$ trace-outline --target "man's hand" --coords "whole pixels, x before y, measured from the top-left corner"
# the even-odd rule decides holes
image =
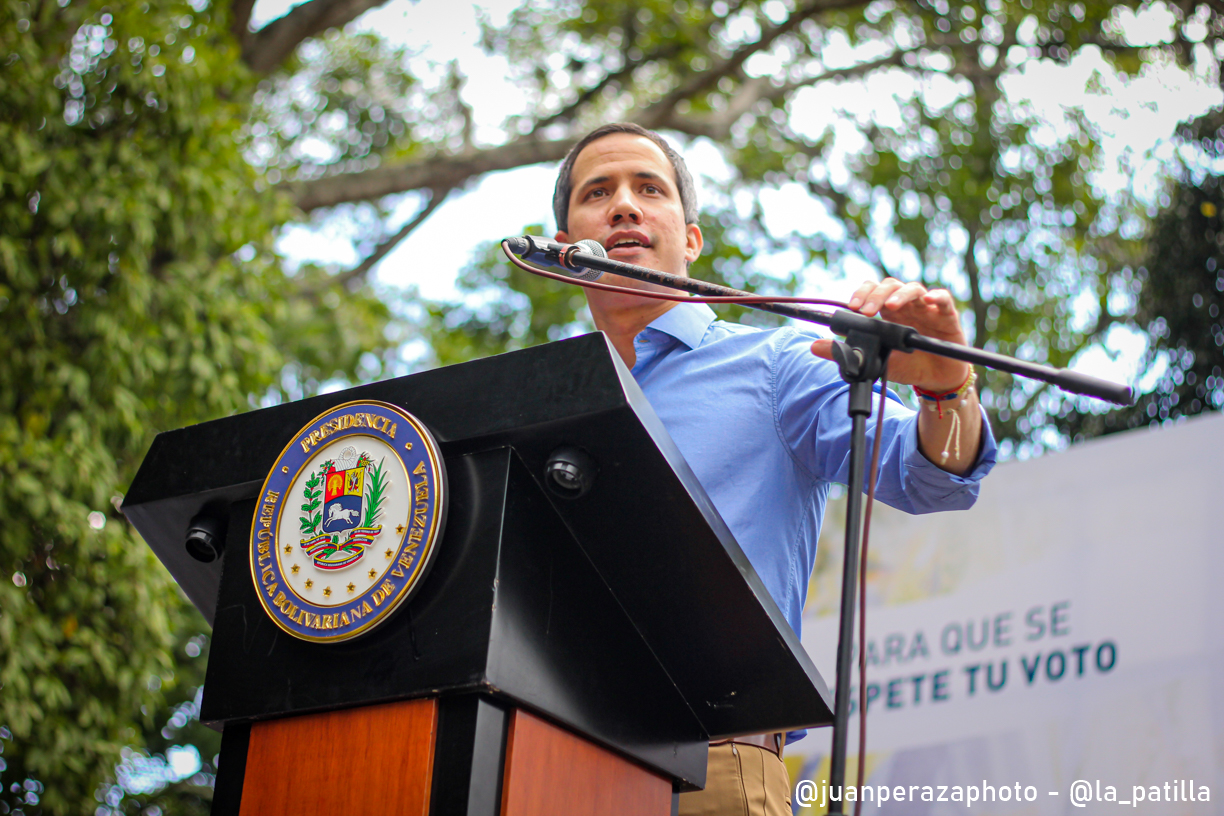
[[[905,283],[893,277],[880,282],[866,281],[857,289],[849,302],[850,307],[869,317],[879,314],[886,320],[915,328],[921,334],[941,340],[964,344],[966,340],[952,297],[948,291],[941,289],[929,291],[919,283]],[[960,387],[969,376],[970,367],[967,363],[920,352],[891,354],[889,359],[888,376],[890,382],[914,385],[929,391],[951,391]],[[819,357],[832,360],[832,340],[817,340],[811,345],[812,353]]]
[[[879,283],[867,281],[856,290],[848,305],[866,316],[881,315],[884,319],[915,328],[920,334],[946,341],[964,344],[966,340],[951,294],[943,289],[928,291],[923,285],[889,278]],[[925,401],[918,418],[919,448],[928,459],[944,470],[962,475],[970,471],[976,462],[982,438],[981,417],[976,394],[971,387],[963,398],[945,401],[937,406]],[[890,382],[914,385],[925,390],[942,394],[958,390],[969,377],[971,367],[966,363],[921,352],[890,354],[887,374]],[[814,355],[832,360],[832,340],[816,340],[811,348]]]

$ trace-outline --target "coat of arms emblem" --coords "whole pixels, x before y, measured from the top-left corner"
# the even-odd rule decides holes
[[[315,567],[324,570],[339,570],[357,563],[383,528],[378,523],[386,497],[388,475],[385,460],[374,465],[368,452],[358,452],[354,446],[346,446],[337,460],[326,460],[305,483],[300,530],[305,537],[300,545],[310,556]]]
[[[306,640],[335,641],[354,637],[377,625],[410,596],[428,569],[443,525],[446,503],[444,467],[436,443],[416,417],[385,403],[364,402],[344,404],[312,420],[283,451],[264,483],[251,538],[252,573],[262,605],[283,630]]]

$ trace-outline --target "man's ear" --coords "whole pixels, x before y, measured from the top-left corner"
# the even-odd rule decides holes
[[[571,243],[567,232],[562,230],[558,230],[554,237],[554,241],[561,243]]]
[[[687,262],[692,263],[698,258],[704,245],[701,231],[698,225],[694,224],[686,224],[686,243],[685,258]]]

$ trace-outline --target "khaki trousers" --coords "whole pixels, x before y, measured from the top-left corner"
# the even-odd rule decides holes
[[[756,746],[731,743],[713,746],[709,748],[706,788],[700,791],[681,794],[679,798],[679,816],[792,816],[789,775],[783,762],[776,754]]]

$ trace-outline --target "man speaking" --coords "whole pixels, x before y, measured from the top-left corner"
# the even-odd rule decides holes
[[[663,301],[621,293],[587,289],[587,297],[596,326],[608,336],[797,635],[830,484],[847,480],[851,423],[847,415],[848,389],[831,360],[831,341],[792,327],[765,330],[719,321],[706,304]],[[596,129],[575,145],[561,166],[553,201],[560,242],[599,241],[612,259],[682,276],[703,249],[693,182],[681,157],[658,135],[632,124],[612,124]],[[972,368],[965,363],[920,353],[891,355],[888,380],[913,386],[924,409],[914,413],[895,400],[888,400],[876,497],[911,514],[970,507],[976,499],[978,483],[994,465],[996,447],[973,388]],[[680,796],[680,813],[689,816],[790,816],[790,783],[781,757],[786,735],[765,733],[711,745],[706,789]],[[860,312],[910,326],[926,336],[964,344],[966,340],[950,293],[888,279],[859,286],[849,304]],[[610,282],[636,289],[653,288],[653,284],[612,276]]]

